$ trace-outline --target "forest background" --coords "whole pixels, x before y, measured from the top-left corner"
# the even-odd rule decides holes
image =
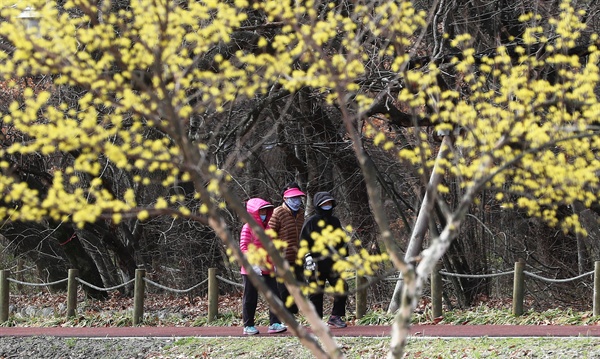
[[[174,288],[187,288],[205,279],[209,268],[218,268],[221,275],[239,281],[239,264],[248,265],[234,249],[244,220],[243,200],[259,196],[279,205],[282,185],[296,180],[308,194],[307,211],[312,212],[311,196],[318,191],[331,191],[339,203],[335,213],[347,226],[356,259],[354,268],[379,279],[398,273],[423,280],[439,259],[448,273],[481,274],[510,270],[518,259],[526,261],[529,270],[547,278],[568,278],[590,271],[599,256],[597,186],[597,37],[600,8],[594,1],[383,1],[367,2],[329,1],[278,3],[267,1],[142,2],[35,1],[25,4],[3,0],[0,26],[2,142],[0,267],[21,273],[23,279],[50,282],[65,278],[68,268],[79,268],[81,279],[106,288],[132,279],[137,268],[144,268],[149,278]],[[445,284],[447,303],[467,307],[481,297],[507,297],[510,292],[509,280],[454,277]],[[578,281],[556,285],[533,281],[527,285],[534,304],[577,305],[590,296],[591,284]],[[369,302],[395,311],[401,303],[399,287],[377,279],[369,288]],[[404,299],[414,309],[419,282]],[[104,298],[106,293],[87,288],[89,297]],[[235,290],[224,284],[223,293]]]

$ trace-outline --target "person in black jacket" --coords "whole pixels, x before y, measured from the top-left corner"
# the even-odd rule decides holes
[[[345,315],[347,296],[347,285],[340,276],[333,268],[334,258],[347,255],[346,245],[342,235],[334,236],[338,241],[329,242],[324,248],[319,241],[315,242],[313,235],[316,237],[324,231],[341,233],[343,230],[339,219],[333,215],[333,209],[336,205],[336,201],[329,192],[319,192],[314,195],[313,201],[315,208],[315,214],[308,218],[304,224],[300,236],[301,242],[306,241],[308,252],[304,257],[304,266],[306,271],[312,274],[306,277],[310,283],[317,283],[318,290],[309,296],[319,315],[323,318],[323,309],[324,289],[326,280],[332,287],[339,288],[339,280],[343,286],[343,293],[335,293],[332,312],[327,324],[339,328],[348,326],[343,319]]]

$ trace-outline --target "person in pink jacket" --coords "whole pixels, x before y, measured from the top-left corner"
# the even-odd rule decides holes
[[[244,287],[242,316],[244,328],[243,333],[247,335],[252,335],[259,334],[259,330],[255,326],[255,315],[258,302],[258,292],[249,279],[245,269],[242,265],[241,271]],[[274,210],[274,206],[265,200],[258,198],[253,198],[247,201],[246,207],[247,211],[260,226],[264,229],[268,229],[269,220]],[[240,249],[244,254],[253,246],[257,248],[263,248],[262,244],[259,239],[252,230],[247,222],[242,228],[240,236]],[[273,293],[278,294],[277,282],[273,272],[273,266],[269,257],[266,260],[267,266],[262,266],[254,265],[253,269],[257,274],[262,276],[265,282]],[[269,309],[269,316],[270,324],[268,328],[268,333],[278,333],[286,331],[287,329],[273,312]]]

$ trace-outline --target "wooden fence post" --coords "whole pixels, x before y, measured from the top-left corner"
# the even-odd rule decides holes
[[[523,260],[519,258],[519,261],[515,263],[514,277],[513,290],[513,316],[519,316],[523,314],[524,288],[524,268],[525,264]]]
[[[145,275],[145,269],[136,269],[135,273],[134,294],[134,304],[133,321],[133,325],[139,325],[143,319],[144,303],[145,283],[144,279]]]
[[[8,271],[6,270],[0,270],[0,323],[8,321],[9,311],[9,292]]]
[[[356,278],[356,319],[361,319],[365,315],[367,306],[367,289],[366,287],[367,281],[366,277],[359,275],[357,271]]]
[[[78,269],[68,269],[67,302],[67,317],[74,317],[76,313],[77,301],[77,290],[78,284],[77,286]]]
[[[217,319],[218,315],[218,298],[219,290],[218,281],[216,273],[217,273],[217,268],[209,268],[208,271],[208,315],[207,322],[209,323]]]
[[[437,318],[442,316],[442,303],[443,287],[441,274],[438,272],[441,270],[441,266],[438,262],[434,268],[431,274],[431,283],[432,311],[433,318]]]
[[[594,272],[594,277],[593,300],[593,315],[596,316],[600,315],[600,261],[595,261]]]

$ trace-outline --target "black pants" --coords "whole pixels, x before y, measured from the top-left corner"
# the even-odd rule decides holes
[[[304,282],[304,271],[303,266],[291,265],[290,263],[290,269],[294,275],[297,283],[300,287]],[[285,285],[285,283],[277,283],[280,297],[284,304],[286,304],[288,296],[290,295],[289,291]],[[298,314],[298,307],[294,302],[288,309],[291,314]]]
[[[322,319],[323,317],[323,311],[324,289],[326,280],[334,288],[338,282],[343,280],[338,273],[333,270],[331,265],[320,265],[317,263],[316,275],[314,275],[309,278],[309,282],[316,282],[319,289],[316,293],[311,294],[309,298],[315,307],[317,312]],[[347,296],[348,287],[344,280],[344,294],[336,293],[334,295],[333,307],[331,315],[341,317],[345,316]]]
[[[249,326],[255,326],[255,317],[258,301],[258,292],[249,280],[247,275],[243,274],[242,276],[244,287],[242,317],[244,327]],[[263,275],[264,281],[273,293],[278,294],[277,282],[275,278],[269,275]],[[277,323],[281,323],[276,315],[269,309],[269,315],[270,325]]]

